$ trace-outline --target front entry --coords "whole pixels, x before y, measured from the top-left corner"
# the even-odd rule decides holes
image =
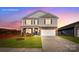
[[[38,35],[39,33],[39,32],[38,28],[34,28],[34,35]]]
[[[35,35],[39,34],[38,33],[38,28],[35,28],[34,31]]]
[[[29,34],[27,33],[36,35],[40,34],[40,30],[37,28],[24,28],[23,33],[27,34]]]

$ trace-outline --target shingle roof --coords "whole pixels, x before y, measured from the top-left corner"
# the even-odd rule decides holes
[[[39,18],[48,17],[46,18],[51,17],[58,18],[58,17],[52,14],[39,10],[37,11],[36,11],[32,13],[27,16],[26,16],[22,19],[31,18]]]
[[[79,26],[79,21],[76,22],[65,26],[64,26],[58,29],[59,30],[67,29],[70,28],[74,27],[78,24]]]

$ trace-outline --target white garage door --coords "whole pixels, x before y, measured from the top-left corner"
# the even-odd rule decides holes
[[[41,31],[41,36],[56,36],[56,30],[50,29],[45,29],[47,30],[43,29]]]
[[[77,30],[77,37],[79,37],[79,30]]]

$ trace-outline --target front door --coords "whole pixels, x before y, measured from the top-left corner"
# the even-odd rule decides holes
[[[37,35],[38,35],[38,28],[35,28],[34,30],[34,34]]]

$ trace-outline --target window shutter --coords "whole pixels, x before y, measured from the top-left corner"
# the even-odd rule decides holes
[[[35,18],[34,20],[34,25],[35,23]]]
[[[45,19],[44,17],[44,24],[46,24]]]
[[[51,25],[52,23],[52,17],[51,19]]]
[[[37,24],[39,24],[39,18],[37,21]]]

